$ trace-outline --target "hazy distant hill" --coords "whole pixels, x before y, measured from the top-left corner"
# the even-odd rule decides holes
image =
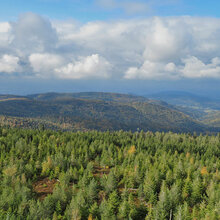
[[[212,99],[207,97],[201,96],[186,92],[176,91],[167,91],[159,93],[158,93],[146,96],[149,98],[160,101],[164,101],[170,104],[175,106],[175,110],[176,109],[207,125],[213,127],[220,127],[220,99]]]
[[[9,95],[0,95],[0,103],[2,101],[17,100],[27,100],[28,98],[24,96]]]
[[[4,101],[0,101],[0,115],[9,117],[24,118],[36,121],[37,120],[46,122],[46,128],[49,124],[59,128],[63,128],[69,130],[85,130],[89,129],[106,130],[130,130],[135,131],[139,129],[155,131],[171,131],[182,132],[205,131],[206,129],[203,125],[185,114],[171,107],[164,102],[149,100],[143,97],[123,94],[107,93],[75,93],[69,94],[47,93],[45,94],[30,95],[26,97],[14,97],[14,99],[7,99],[5,96]]]
[[[220,125],[220,111],[216,111],[218,110],[214,111],[207,112],[207,114],[200,118],[200,121],[205,124],[209,126],[216,127],[218,127],[219,129]]]
[[[145,97],[132,95],[126,94],[111,93],[97,92],[83,92],[79,93],[53,93],[35,94],[27,96],[29,97],[36,100],[47,101],[69,100],[76,98],[79,99],[92,100],[96,100],[112,102],[120,102],[124,103],[131,102],[146,102],[150,100]]]
[[[197,108],[200,109],[200,108],[205,109],[203,108],[211,109],[220,110],[220,98],[219,100],[197,95],[191,93],[179,91],[164,91],[166,92],[162,92],[154,94],[149,95],[146,97],[158,100],[161,100],[173,105],[177,105],[181,106]]]

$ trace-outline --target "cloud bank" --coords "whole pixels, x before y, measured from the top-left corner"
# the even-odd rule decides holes
[[[103,22],[99,21],[80,24],[75,21],[54,21],[36,14],[31,13],[21,14],[15,22],[4,22],[0,23],[0,75],[15,75],[21,77],[36,77],[66,79],[79,79],[102,78],[125,79],[129,80],[134,79],[146,80],[151,79],[159,80],[164,79],[172,80],[202,78],[220,78],[220,19],[195,17],[152,17],[147,19],[131,20],[125,20],[110,22]],[[115,1],[112,1],[112,7],[118,7]]]
[[[11,73],[16,72],[14,71],[19,71],[20,67],[18,63],[19,62],[19,58],[17,57],[5,54],[6,55],[3,55],[0,59],[0,72]]]

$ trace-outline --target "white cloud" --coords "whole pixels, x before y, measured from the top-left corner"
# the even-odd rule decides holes
[[[10,29],[11,26],[10,25],[8,22],[1,22],[0,25],[0,33],[7,33]]]
[[[111,77],[115,79],[170,79],[193,78],[205,78],[203,77],[215,78],[219,78],[219,64],[217,61],[220,57],[220,19],[215,18],[177,17],[153,17],[145,19],[133,20],[107,21],[97,21],[80,24],[73,20],[63,21],[52,21],[39,15],[28,13],[20,16],[17,21],[0,23],[0,57],[6,54],[8,54],[19,59],[20,74],[24,76],[27,75],[76,79],[96,77]],[[11,73],[17,71],[12,62]]]
[[[32,67],[34,72],[40,73],[41,75],[53,72],[55,68],[56,68],[62,65],[64,62],[63,58],[57,55],[53,54],[44,54],[34,53],[36,54],[32,54],[29,56],[29,60],[31,67]]]
[[[17,57],[5,54],[6,55],[3,55],[0,59],[0,74],[1,72],[6,73],[12,73],[20,70],[20,67],[18,63],[19,62],[19,58]]]
[[[164,64],[165,63],[154,62],[147,60],[146,60],[143,65],[139,68],[135,67],[130,67],[126,72],[124,76],[125,79],[166,79],[177,79],[178,77],[176,70],[177,70],[176,66],[174,63],[170,63]]]
[[[156,18],[152,20],[152,24],[149,29],[150,34],[148,34],[146,40],[146,44],[144,54],[144,58],[154,61],[172,61],[181,56],[189,51],[192,44],[192,36],[190,32],[190,26],[187,26],[186,23],[181,20],[177,19],[166,19]]]
[[[184,59],[182,59],[182,63],[178,66],[171,62],[172,63],[151,62],[153,61],[146,60],[143,65],[139,68],[135,67],[129,67],[124,76],[125,79],[169,79],[192,78],[220,78],[220,58],[217,57],[212,59],[210,63],[206,64],[197,58],[198,57],[191,56]]]
[[[192,78],[199,78],[203,77],[208,78],[220,78],[220,58],[217,57],[212,59],[211,62],[211,63],[206,64],[204,63],[196,57],[192,56],[182,60],[185,65],[181,71],[180,71],[183,75],[183,77]]]
[[[56,30],[52,27],[51,22],[47,19],[39,15],[32,13],[27,13],[20,15],[17,21],[15,22],[11,22],[12,34],[13,39],[12,44],[12,45],[20,56],[24,56],[29,54],[32,53],[40,52],[41,53],[56,47],[57,38],[57,34]]]
[[[109,62],[107,61],[102,57],[101,57],[97,54],[93,54],[93,55],[86,57],[81,57],[79,61],[76,61],[72,63],[68,63],[67,65],[60,68],[55,69],[57,75],[61,78],[75,79],[88,78],[94,77],[101,78],[106,78],[110,75],[108,75],[108,70],[109,70],[111,66]]]
[[[9,44],[11,39],[10,38],[10,33],[11,27],[9,23],[7,22],[0,22],[0,48],[6,48],[6,50]]]

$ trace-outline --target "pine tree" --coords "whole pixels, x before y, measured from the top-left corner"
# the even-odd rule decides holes
[[[156,210],[158,213],[158,217],[159,215],[160,219],[165,219],[169,217],[171,209],[172,208],[171,205],[169,197],[169,195],[166,185],[165,181],[163,181],[161,188],[161,190],[159,196],[159,200],[157,204]]]
[[[98,219],[100,217],[99,208],[97,202],[94,202],[96,203],[92,203],[94,204],[90,207],[89,212],[95,220],[96,216]]]
[[[105,187],[106,192],[109,193],[114,191],[114,189],[115,191],[117,187],[117,183],[115,175],[113,171],[111,170],[107,178],[107,180],[104,187]]]
[[[198,203],[202,200],[203,196],[203,193],[204,189],[203,185],[201,181],[201,179],[197,178],[193,181],[192,193],[191,200],[192,206],[196,205]]]
[[[103,200],[100,206],[101,218],[101,219],[106,220],[115,220],[116,218],[115,214],[113,213],[112,208],[108,203],[106,200]]]
[[[192,188],[192,184],[190,178],[188,177],[185,181],[185,182],[182,192],[182,196],[185,201],[189,202],[191,198]]]
[[[130,211],[130,207],[128,202],[125,198],[120,205],[119,210],[119,217],[123,219],[128,219],[129,213]]]
[[[118,209],[118,207],[120,203],[120,199],[116,190],[115,190],[109,195],[108,204],[109,206],[112,212],[112,213],[116,214]]]
[[[94,201],[95,200],[97,199],[98,193],[98,186],[95,180],[96,179],[92,179],[90,182],[90,183],[87,189],[87,195],[89,203],[90,204],[92,204]]]

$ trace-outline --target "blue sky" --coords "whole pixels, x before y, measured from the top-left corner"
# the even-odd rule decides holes
[[[76,19],[82,22],[86,22],[94,20],[101,20],[112,19],[142,17],[150,16],[154,15],[159,16],[178,16],[182,15],[201,16],[205,16],[220,17],[220,0],[208,0],[210,1],[202,0],[159,0],[149,1],[145,0],[139,1],[129,1],[132,2],[139,2],[145,4],[149,4],[152,10],[130,14],[126,13],[123,9],[123,7],[117,6],[111,8],[105,7],[97,1],[93,0],[25,0],[6,0],[8,1],[1,0],[0,5],[0,19],[3,21],[8,20],[12,20],[16,19],[19,14],[30,11],[35,13],[44,15],[54,19],[69,19],[71,18]],[[126,2],[119,0],[116,2]]]
[[[66,92],[93,91],[109,91],[142,94],[146,94],[168,90],[183,90],[216,97],[220,92],[219,86],[220,80],[220,1],[216,0],[137,0],[58,0],[0,0],[0,93],[9,93],[24,94],[51,91]]]

